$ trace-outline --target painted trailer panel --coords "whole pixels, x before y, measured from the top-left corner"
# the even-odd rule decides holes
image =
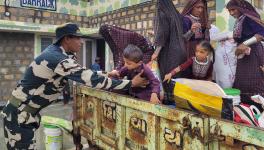
[[[98,149],[104,149],[108,150],[112,149],[119,150],[175,150],[179,149],[186,150],[220,150],[243,149],[264,149],[264,131],[263,129],[251,127],[216,118],[212,118],[208,116],[180,109],[173,109],[164,105],[157,105],[127,96],[100,90],[94,89],[84,86],[75,86],[74,115],[74,129],[75,137],[82,136],[86,138],[90,146],[96,147]],[[79,143],[75,143],[78,147]]]

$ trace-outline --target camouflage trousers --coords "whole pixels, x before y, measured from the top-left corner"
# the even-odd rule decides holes
[[[12,104],[7,104],[4,108],[2,113],[4,116],[4,121],[3,119],[4,125],[4,133],[6,145],[8,150],[35,150],[36,148],[35,130],[39,128],[40,116],[39,114],[38,114],[34,116],[31,114],[24,111],[20,111],[19,108],[14,107]]]

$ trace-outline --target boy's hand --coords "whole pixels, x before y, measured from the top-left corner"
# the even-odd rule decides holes
[[[167,81],[168,83],[170,81],[172,77],[172,73],[169,73],[165,75],[163,82]]]
[[[108,77],[120,77],[120,75],[118,71],[116,70],[114,70],[108,73]]]
[[[161,104],[161,101],[159,99],[157,94],[156,93],[152,93],[151,95],[150,102],[154,104]]]
[[[264,65],[262,66],[260,66],[261,69],[264,73]]]

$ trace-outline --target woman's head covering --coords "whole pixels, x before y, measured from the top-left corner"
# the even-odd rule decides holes
[[[108,44],[113,54],[114,64],[115,69],[119,69],[124,65],[123,54],[123,50],[128,46],[126,45],[132,44],[137,46],[142,50],[143,54],[143,60],[144,64],[149,62],[154,51],[152,47],[148,42],[145,37],[133,31],[122,28],[116,26],[108,25],[102,25],[99,30],[99,32],[103,37]]]
[[[256,10],[248,1],[244,0],[231,0],[227,3],[226,8],[229,9],[233,9],[231,8],[239,10],[243,15],[247,16],[261,25],[264,26],[264,24],[262,20],[261,22],[260,16],[258,12]]]
[[[164,46],[167,42],[173,44],[178,44],[181,50],[185,49],[185,46],[184,41],[182,37],[183,33],[183,27],[182,18],[180,14],[176,9],[172,1],[170,0],[158,0],[157,3],[157,11],[155,21],[155,25],[154,29],[155,33],[155,45],[158,46]],[[178,39],[177,43],[171,43],[173,39]],[[168,42],[168,40],[171,40],[171,42]]]
[[[202,25],[204,28],[208,28],[209,26],[208,21],[208,17],[207,4],[206,0],[189,0],[187,4],[185,6],[181,14],[185,16],[186,15],[187,15],[191,14],[192,10],[197,3],[202,2],[203,2],[205,7],[203,12],[201,16],[200,17]]]
[[[163,47],[159,54],[158,61],[160,72],[161,78],[163,79],[165,75],[166,74],[184,62],[185,62],[187,57],[186,52],[185,43],[183,35],[183,25],[182,16],[176,9],[172,1],[173,0],[157,0],[157,11],[155,19],[155,29],[154,27],[155,35],[155,45],[159,47]],[[173,85],[169,84],[165,83],[163,83],[164,91],[165,89],[166,98],[165,103],[171,99],[173,89]],[[174,77],[179,77],[182,75],[178,74]]]

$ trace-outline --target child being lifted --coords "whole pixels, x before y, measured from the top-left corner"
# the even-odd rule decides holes
[[[195,53],[195,57],[192,57],[190,58],[184,63],[172,70],[170,73],[166,74],[163,81],[170,81],[172,76],[176,74],[181,71],[183,71],[190,67],[192,68],[192,79],[204,80],[208,80],[211,81],[212,79],[212,74],[214,59],[214,50],[210,43],[207,41],[201,41],[196,47]]]
[[[131,79],[136,75],[141,72],[143,72],[141,77],[145,77],[149,82],[149,83],[146,87],[132,88],[129,90],[129,94],[134,97],[145,100],[149,101],[156,104],[161,103],[159,99],[160,89],[160,83],[159,81],[154,75],[148,66],[144,64],[142,60],[143,58],[143,53],[137,46],[130,44],[124,49],[123,56],[123,57],[125,64],[120,70],[114,70],[107,74],[111,77],[114,77],[123,78],[127,75],[127,79]]]

